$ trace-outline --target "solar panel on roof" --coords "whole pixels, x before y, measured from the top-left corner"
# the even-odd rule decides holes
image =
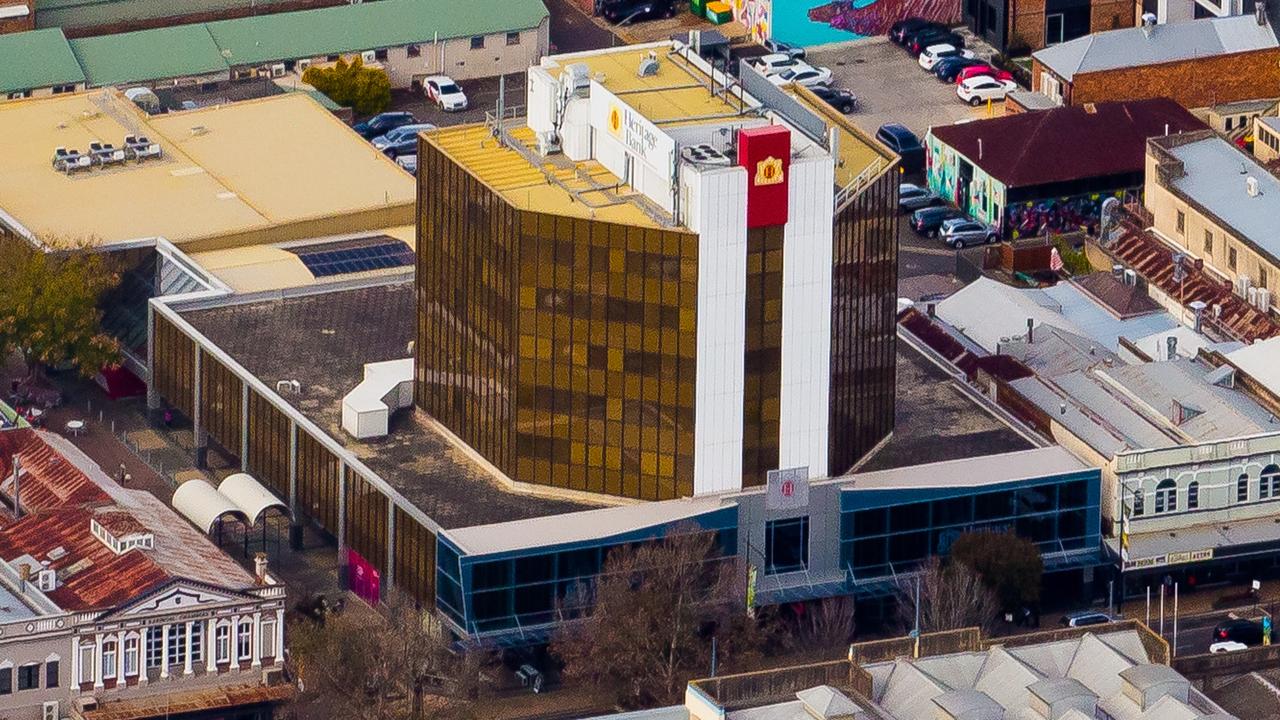
[[[322,277],[412,265],[414,261],[414,252],[405,242],[397,240],[378,244],[333,250],[320,250],[298,253],[298,257],[315,277]]]

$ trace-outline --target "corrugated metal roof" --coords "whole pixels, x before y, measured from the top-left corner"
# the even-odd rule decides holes
[[[68,84],[85,82],[85,77],[62,30],[58,28],[47,29],[18,33],[0,34],[0,93],[9,93]]]
[[[205,25],[195,24],[70,40],[70,46],[81,66],[89,84],[95,86],[117,85],[137,82],[229,72],[229,67]]]
[[[1157,25],[1148,32],[1140,27],[1118,29],[1089,35],[1037,51],[1033,57],[1069,82],[1075,74],[1164,63],[1276,47],[1278,43],[1274,32],[1269,25],[1259,25],[1252,13],[1233,17],[1207,19]]]
[[[61,607],[70,610],[106,609],[128,601],[179,577],[221,587],[244,589],[254,585],[252,576],[148,491],[123,489],[66,439],[31,429],[0,431],[0,470],[6,477],[0,484],[0,493],[13,503],[11,458],[18,457],[23,471],[20,477],[21,504],[26,514],[16,520],[8,517],[0,531],[0,560],[11,560],[24,555],[47,561],[62,584],[46,595]],[[91,533],[91,520],[100,518],[113,528],[130,532],[151,531],[154,545],[149,549],[135,548],[118,554]],[[66,551],[55,558],[48,557],[58,547]]]
[[[1139,365],[1109,368],[1097,371],[1097,375],[1104,380],[1110,378],[1165,418],[1177,424],[1179,429],[1198,440],[1219,440],[1280,430],[1271,413],[1241,391],[1213,384],[1206,379],[1212,368],[1190,359],[1173,360]],[[1179,419],[1175,405],[1184,408]]]
[[[1184,174],[1169,180],[1168,185],[1175,194],[1190,199],[1225,223],[1233,236],[1249,241],[1270,256],[1271,263],[1280,263],[1280,235],[1275,228],[1280,215],[1280,180],[1256,162],[1253,157],[1241,151],[1216,134],[1201,140],[1184,144],[1168,143],[1164,149],[1183,163]],[[1249,177],[1257,184],[1258,193],[1249,195],[1247,184]]]
[[[478,36],[537,27],[548,14],[541,0],[472,0],[468,3],[449,0],[380,0],[330,8],[264,15],[207,23],[208,29],[233,66],[250,65],[299,58],[315,57],[464,37]]]

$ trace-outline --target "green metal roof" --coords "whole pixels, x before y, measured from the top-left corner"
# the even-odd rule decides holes
[[[0,93],[9,93],[73,83],[83,83],[85,78],[66,38],[60,29],[52,28],[18,33],[0,34]]]
[[[522,30],[538,26],[548,13],[541,0],[377,0],[372,2],[313,10],[273,14],[207,23],[209,31],[223,51],[229,50],[228,62],[234,66],[253,65],[289,59],[313,57],[430,42],[435,38],[446,39]]]
[[[196,24],[85,38],[71,39],[70,45],[90,85],[99,86],[228,72],[228,64],[204,24]]]
[[[58,27],[71,29],[144,22],[171,17],[223,12],[230,10],[241,10],[255,7],[259,10],[286,1],[282,0],[176,0],[38,0],[35,9],[37,28]]]

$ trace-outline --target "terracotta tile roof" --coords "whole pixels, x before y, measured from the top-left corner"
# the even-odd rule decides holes
[[[11,457],[18,456],[23,470],[19,480],[23,517],[0,516],[0,560],[9,561],[27,554],[57,570],[60,586],[46,594],[62,608],[70,610],[109,609],[179,577],[219,587],[242,589],[254,585],[252,576],[170,508],[146,491],[123,489],[65,439],[26,428],[0,432],[0,468],[6,476],[0,481],[0,496],[12,506],[13,498]],[[155,536],[153,549],[134,548],[119,555],[91,533],[91,518],[119,537],[148,530]],[[55,559],[48,557],[57,547],[65,551]]]
[[[246,685],[209,688],[184,692],[173,692],[158,694],[147,697],[109,701],[101,704],[94,710],[78,711],[77,716],[83,720],[141,720],[157,717],[266,703],[278,703],[291,699],[294,694],[294,687],[288,683],[269,686]]]
[[[1176,250],[1131,220],[1122,221],[1116,237],[1103,249],[1118,261],[1133,269],[1146,280],[1185,306],[1195,301],[1204,302],[1208,308],[1202,321],[1209,331],[1216,331],[1227,339],[1239,340],[1247,343],[1280,335],[1280,326],[1265,313],[1260,311],[1235,294],[1229,282],[1218,278],[1202,268],[1191,265],[1186,266],[1186,279],[1180,283],[1174,280],[1173,256]],[[1220,315],[1215,315],[1212,308],[1216,305],[1221,307]]]
[[[1146,139],[1159,135],[1205,129],[1205,125],[1173,100],[1157,98],[1137,101],[1100,103],[1089,108],[1072,106],[1014,114],[975,122],[936,126],[930,131],[938,140],[954,149],[1011,189],[1076,180],[1142,173],[1145,167]]]

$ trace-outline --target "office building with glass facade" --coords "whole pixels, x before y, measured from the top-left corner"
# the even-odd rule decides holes
[[[859,474],[809,482],[807,503],[783,508],[765,487],[682,500],[588,511],[562,516],[463,528],[442,533],[438,541],[437,607],[459,635],[502,642],[536,641],[572,612],[573,587],[600,574],[611,548],[694,528],[716,533],[722,554],[756,570],[755,600],[760,606],[852,594],[872,616],[926,558],[946,555],[952,542],[964,532],[982,530],[1012,532],[1035,541],[1046,564],[1045,586],[1065,595],[1091,597],[1094,569],[1107,562],[1100,535],[1100,470],[1085,466],[1059,447],[1047,448]]]
[[[844,472],[891,431],[893,422],[896,185],[892,158],[806,92],[737,85],[724,89],[725,76],[679,44],[661,43],[547,58],[528,72],[526,118],[429,132],[420,140],[416,403],[514,482],[657,501],[756,485],[775,467],[808,467],[812,477]]]

